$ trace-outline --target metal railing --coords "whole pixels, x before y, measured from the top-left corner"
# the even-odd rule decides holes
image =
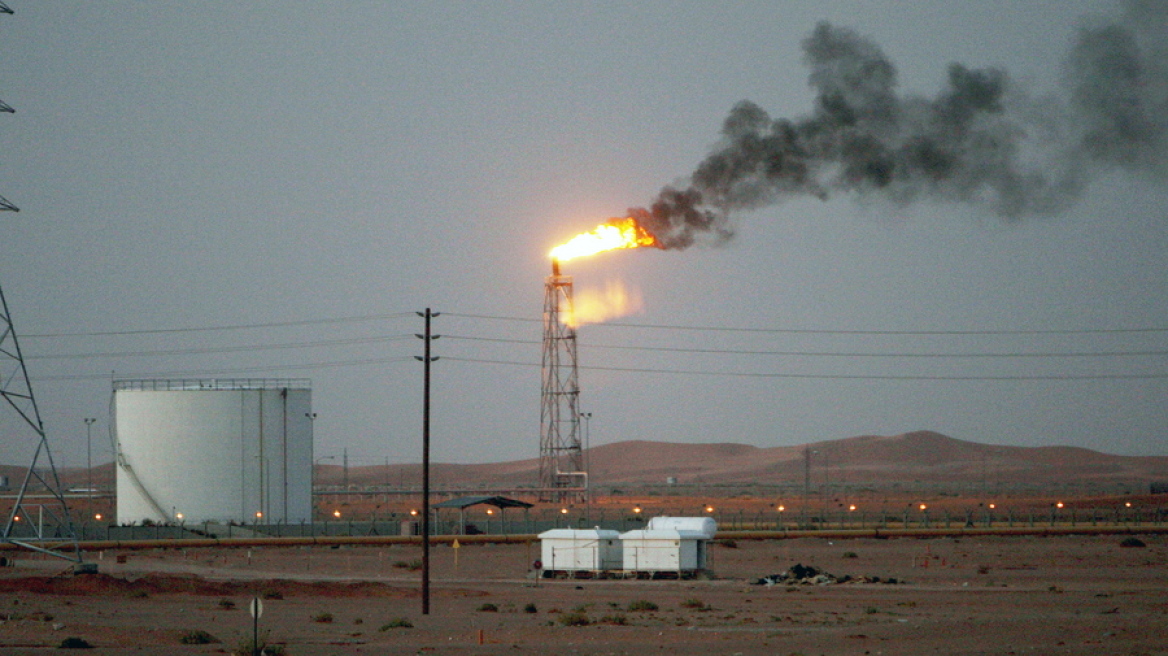
[[[112,384],[115,391],[175,391],[206,390],[217,391],[275,389],[311,389],[311,379],[230,378],[228,379],[126,379],[114,380]]]

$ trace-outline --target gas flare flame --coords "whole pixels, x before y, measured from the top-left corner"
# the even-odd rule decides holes
[[[572,328],[578,328],[586,324],[596,324],[637,313],[643,308],[642,296],[637,289],[627,287],[618,280],[610,280],[600,289],[583,289],[576,296],[564,322]]]
[[[579,234],[568,241],[552,249],[549,255],[555,261],[564,262],[574,258],[617,249],[627,249],[653,246],[660,247],[657,239],[640,225],[632,217],[611,219],[589,232]]]

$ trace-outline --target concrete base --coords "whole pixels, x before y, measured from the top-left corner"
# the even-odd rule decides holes
[[[83,562],[74,565],[73,570],[73,575],[96,574],[98,573],[98,564],[94,562]]]

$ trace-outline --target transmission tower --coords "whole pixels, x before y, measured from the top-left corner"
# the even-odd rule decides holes
[[[576,331],[571,325],[573,281],[570,276],[561,275],[558,262],[553,260],[552,275],[546,278],[543,320],[540,468],[541,498],[546,501],[586,500],[588,486],[581,442]]]
[[[21,418],[19,423],[31,430],[31,436],[36,442],[35,450],[2,533],[0,541],[81,563],[79,544],[67,507],[30,381],[6,299],[0,285],[0,399]],[[0,196],[0,211],[20,211],[17,207]],[[14,113],[14,109],[0,100],[0,112]],[[12,438],[12,443],[20,443],[27,439],[27,432]],[[11,10],[0,0],[0,13],[13,14]],[[31,503],[34,491],[36,503]]]
[[[0,211],[19,211],[19,208],[14,205],[2,196],[0,196]],[[0,112],[7,113],[14,113],[15,109],[0,100]],[[0,0],[0,14],[13,14],[13,11]]]

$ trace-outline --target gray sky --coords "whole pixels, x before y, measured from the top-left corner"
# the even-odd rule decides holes
[[[0,98],[17,110],[0,118],[0,193],[22,209],[0,216],[0,273],[58,464],[85,464],[84,417],[99,417],[96,436],[107,427],[111,372],[132,377],[304,377],[313,383],[318,457],[349,451],[351,465],[420,460],[421,383],[418,309],[442,311],[435,321],[434,459],[457,462],[503,461],[539,455],[540,322],[548,249],[684,180],[718,143],[722,121],[738,101],[751,100],[774,117],[806,117],[815,107],[801,44],[822,19],[871,39],[896,66],[899,93],[933,97],[944,87],[949,62],[1007,69],[1014,88],[1036,100],[1064,95],[1062,61],[1084,16],[1114,14],[1118,5],[1101,1],[504,3],[265,2],[8,2],[16,14],[0,17]],[[642,299],[639,313],[580,329],[581,389],[593,445],[631,439],[778,445],[924,429],[991,444],[1080,446],[1120,454],[1165,454],[1168,284],[1168,192],[1155,172],[1095,174],[1078,202],[1057,215],[1002,218],[983,202],[891,202],[876,195],[842,192],[825,201],[802,195],[730,215],[737,236],[723,245],[603,254],[565,266],[579,293],[617,281]],[[6,417],[2,463],[24,458]]]

